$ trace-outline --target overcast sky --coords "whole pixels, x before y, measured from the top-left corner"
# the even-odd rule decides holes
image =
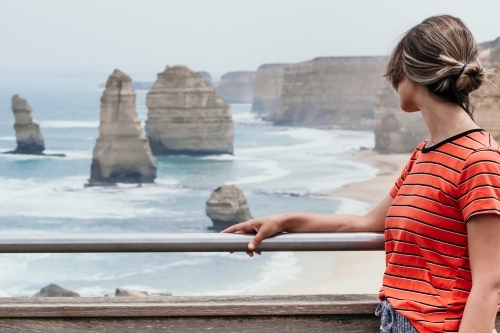
[[[28,73],[110,73],[116,67],[128,73],[158,73],[167,65],[184,64],[195,70],[205,70],[216,76],[228,71],[254,70],[262,63],[284,63],[304,61],[320,56],[372,55],[386,55],[399,35],[428,16],[446,13],[461,17],[472,31],[478,42],[493,40],[500,35],[500,0],[461,1],[457,0],[424,0],[414,1],[392,0],[381,1],[331,0],[0,0],[0,77]]]

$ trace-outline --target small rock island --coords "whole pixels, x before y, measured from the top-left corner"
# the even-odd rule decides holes
[[[132,86],[131,78],[119,70],[115,70],[109,77],[101,99],[99,134],[93,153],[93,159],[91,167],[91,176],[87,186],[104,185],[113,184],[118,182],[125,183],[152,183],[156,177],[156,166],[147,139],[142,137],[142,128],[136,112],[136,94]]]
[[[43,155],[43,151],[45,150],[44,140],[39,125],[33,122],[32,115],[32,110],[26,99],[19,97],[19,95],[14,95],[12,98],[12,109],[14,114],[15,120],[14,128],[16,133],[17,148],[13,151],[7,152],[13,154],[28,154]]]
[[[165,71],[158,74],[158,78],[147,95],[146,104],[148,111],[148,117],[145,127],[153,155],[192,155],[233,154],[234,128],[231,111],[229,107],[220,97],[215,90],[207,87],[201,75],[181,65],[171,67],[167,67]]]
[[[213,223],[213,228],[217,230],[222,230],[234,224],[247,221],[252,218],[247,201],[242,191],[233,185],[225,185],[214,190],[206,203],[206,208],[205,210],[208,217],[210,217]]]

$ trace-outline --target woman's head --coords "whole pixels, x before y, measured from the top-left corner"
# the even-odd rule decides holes
[[[428,91],[442,100],[459,105],[472,117],[472,112],[469,105],[469,94],[479,88],[486,79],[487,70],[483,67],[478,58],[478,48],[474,38],[469,30],[461,20],[455,17],[447,15],[442,15],[428,18],[408,31],[397,44],[390,57],[385,75],[396,91],[404,76],[412,82],[426,87]]]

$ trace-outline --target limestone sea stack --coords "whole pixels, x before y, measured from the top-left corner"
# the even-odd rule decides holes
[[[188,155],[233,154],[234,128],[231,111],[229,107],[219,96],[215,90],[207,87],[201,75],[181,65],[171,67],[167,67],[165,71],[158,74],[158,78],[146,98],[146,105],[148,109],[148,118],[146,122],[146,131],[153,155],[173,155],[177,154]]]
[[[119,70],[115,70],[109,77],[101,99],[99,135],[94,148],[89,185],[102,185],[119,182],[128,183],[152,183],[156,177],[156,168],[147,139],[143,138],[141,125],[136,113],[135,94],[130,77]]]
[[[389,154],[390,153],[411,153],[417,146],[417,145],[429,137],[429,133],[420,112],[416,112],[410,113],[402,111],[400,108],[399,98],[388,82],[384,82],[377,96],[377,100],[375,110],[375,150],[381,153]]]
[[[283,82],[283,71],[285,64],[264,64],[259,67],[256,73],[253,85],[253,98],[252,111],[260,114],[269,115],[276,113],[279,109],[281,104],[281,94]]]
[[[232,225],[252,219],[247,201],[242,191],[233,185],[225,185],[214,190],[206,203],[206,215],[212,219],[214,229],[222,230]]]
[[[250,71],[239,71],[235,72],[229,72],[221,76],[220,84],[217,88],[217,90],[223,100],[227,103],[252,103],[253,97],[253,83],[256,76],[256,72]]]
[[[19,95],[14,95],[12,98],[12,109],[14,114],[15,120],[14,128],[16,133],[17,148],[13,151],[8,153],[23,154],[33,154],[42,155],[45,148],[43,137],[38,124],[34,123],[32,117],[32,110],[26,99],[19,97]]]
[[[283,85],[281,96],[281,106],[275,117],[275,125],[306,126],[323,126],[350,129],[373,129],[374,121],[374,109],[377,91],[382,81],[383,57],[330,57],[328,58],[317,58],[313,60],[284,66]]]

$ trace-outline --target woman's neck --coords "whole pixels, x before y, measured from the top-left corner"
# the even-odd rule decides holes
[[[420,109],[425,122],[430,134],[430,139],[426,147],[430,147],[451,137],[469,130],[480,128],[461,107],[457,105],[449,103],[444,103],[435,99],[430,97],[421,105]]]

